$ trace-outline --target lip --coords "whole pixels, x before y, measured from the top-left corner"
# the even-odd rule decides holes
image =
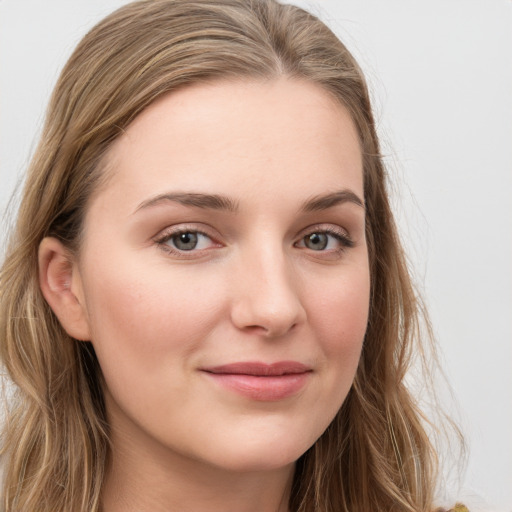
[[[221,386],[256,401],[279,401],[297,394],[306,384],[312,372],[311,368],[301,363],[294,361],[282,361],[270,364],[259,362],[240,362],[200,369],[204,374]]]

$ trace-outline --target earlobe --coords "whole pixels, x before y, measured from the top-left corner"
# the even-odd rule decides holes
[[[88,319],[83,297],[82,283],[77,265],[69,250],[57,239],[52,237],[47,237],[40,243],[38,256],[39,272],[39,284],[43,295],[65,330],[73,338],[84,341],[90,341],[90,332]]]

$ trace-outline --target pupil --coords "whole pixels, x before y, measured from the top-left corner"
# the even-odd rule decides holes
[[[195,248],[197,244],[198,238],[197,234],[189,232],[185,233],[178,234],[174,239],[174,244],[178,249],[183,250],[191,250]]]
[[[312,233],[306,237],[305,243],[308,248],[315,250],[322,250],[326,248],[328,243],[328,239],[326,234],[320,233]]]

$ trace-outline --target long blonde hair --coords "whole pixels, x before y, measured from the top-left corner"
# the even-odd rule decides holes
[[[420,411],[403,382],[413,354],[423,354],[419,326],[421,307],[414,292],[389,205],[385,176],[367,88],[362,72],[346,48],[322,22],[302,9],[268,0],[147,0],[127,5],[106,18],[85,36],[64,68],[51,99],[42,136],[30,166],[16,224],[0,275],[0,350],[2,360],[16,391],[10,406],[3,439],[4,477],[3,504],[5,511],[86,512],[100,511],[102,483],[109,457],[109,432],[103,399],[101,371],[90,343],[73,340],[66,334],[42,296],[38,283],[37,254],[39,244],[45,236],[56,236],[73,251],[78,251],[84,210],[103,175],[101,162],[111,144],[141,111],[163,94],[201,81],[231,78],[268,80],[282,75],[317,83],[348,108],[357,127],[364,156],[364,181],[371,279],[370,315],[362,355],[353,387],[331,426],[297,463],[290,504],[292,512],[431,511],[437,458],[427,436]]]

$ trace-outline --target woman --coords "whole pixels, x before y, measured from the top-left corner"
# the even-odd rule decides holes
[[[327,27],[303,10],[271,1],[156,0],[131,3],[105,19],[82,40],[63,71],[52,98],[42,138],[30,168],[17,224],[1,274],[1,346],[3,363],[17,387],[4,437],[4,507],[6,511],[254,510],[304,511],[433,510],[437,460],[418,409],[403,382],[413,353],[425,350],[419,342],[420,307],[412,288],[388,202],[385,179],[366,84],[357,63]]]

